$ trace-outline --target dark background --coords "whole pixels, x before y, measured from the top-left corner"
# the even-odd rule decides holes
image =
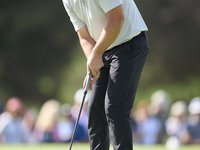
[[[74,93],[77,89],[82,87],[82,83],[86,73],[86,60],[80,47],[77,35],[73,28],[65,11],[61,0],[33,0],[0,0],[0,100],[4,103],[12,96],[20,97],[26,105],[32,105],[39,106],[49,99],[54,98],[62,102],[72,103]],[[150,45],[150,53],[145,67],[143,72],[136,99],[147,98],[156,90],[161,88],[167,91],[171,96],[173,101],[180,100],[190,101],[193,97],[200,95],[200,41],[199,37],[200,29],[200,1],[196,0],[135,0],[136,3],[149,29],[148,33]]]

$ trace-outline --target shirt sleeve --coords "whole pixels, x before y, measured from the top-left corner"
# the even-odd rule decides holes
[[[63,4],[65,9],[67,13],[70,18],[70,20],[72,23],[74,27],[75,31],[77,31],[83,27],[85,26],[85,24],[76,14],[72,8],[69,3],[68,4],[66,0],[63,0]]]
[[[124,3],[123,2],[122,0],[96,0],[100,3],[99,4],[105,13],[106,13],[116,7]]]

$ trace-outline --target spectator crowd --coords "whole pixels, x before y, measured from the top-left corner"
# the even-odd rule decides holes
[[[157,144],[165,144],[169,148],[179,147],[180,145],[191,144],[200,144],[200,97],[194,97],[188,104],[182,100],[177,101],[173,103],[168,93],[163,90],[158,90],[153,93],[149,99],[140,100],[133,109],[131,115],[131,121],[133,137],[133,144],[140,144],[148,145]],[[82,100],[83,93],[83,89],[78,89],[74,96],[74,105],[67,104],[69,103],[62,104],[57,100],[53,99],[47,100],[38,111],[32,108],[27,108],[23,103],[21,99],[17,97],[12,97],[6,102],[5,107],[0,100],[0,143],[63,143],[70,142]],[[87,115],[87,102],[89,99],[89,94],[87,94],[79,122],[74,141],[77,142],[88,142],[87,125],[88,120]]]

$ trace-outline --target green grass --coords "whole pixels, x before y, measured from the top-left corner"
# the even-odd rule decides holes
[[[69,144],[47,144],[29,145],[24,144],[22,145],[0,145],[0,150],[68,150],[69,148]],[[151,146],[139,145],[134,145],[133,148],[135,150],[167,150],[164,145],[155,145]],[[89,145],[88,143],[84,144],[74,143],[72,149],[73,150],[89,150]],[[183,146],[175,150],[199,150],[199,146],[195,145],[192,145],[188,146]],[[111,150],[113,150],[112,146],[110,149]]]

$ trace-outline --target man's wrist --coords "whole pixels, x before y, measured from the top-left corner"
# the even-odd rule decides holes
[[[94,48],[92,51],[92,54],[96,56],[102,57],[102,56],[104,52],[104,51],[97,49]]]

